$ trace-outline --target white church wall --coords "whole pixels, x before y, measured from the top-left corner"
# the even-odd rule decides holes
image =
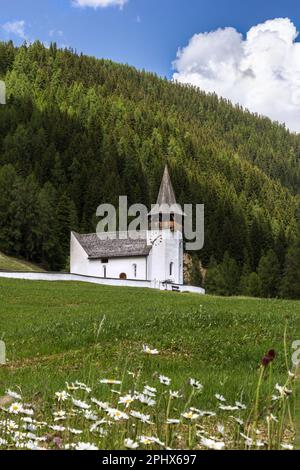
[[[127,279],[138,280],[147,280],[147,257],[113,258],[108,259],[108,263],[102,263],[101,260],[89,260],[87,254],[73,234],[71,234],[70,272],[73,274],[77,274],[95,277],[104,278],[118,279],[121,274],[126,274]],[[136,268],[136,278],[135,275],[135,266]]]

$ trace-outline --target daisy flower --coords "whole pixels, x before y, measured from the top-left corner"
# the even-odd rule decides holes
[[[24,410],[22,404],[15,402],[8,408],[9,413],[14,414],[18,414],[23,413]]]
[[[217,394],[215,394],[215,398],[220,401],[222,402],[226,402],[226,400],[223,395]]]
[[[201,391],[203,390],[203,386],[200,382],[195,379],[191,378],[189,382],[191,387],[195,388],[196,390]]]
[[[9,389],[4,393],[12,398],[14,398],[16,400],[22,400],[22,399],[21,395]]]
[[[148,424],[152,424],[150,420],[151,419],[150,415],[146,415],[137,411],[132,410],[130,413],[130,414],[132,417],[137,419],[144,423]]]
[[[175,425],[180,424],[180,420],[176,419],[174,419],[168,418],[166,423],[169,425]]]
[[[292,450],[294,449],[293,445],[289,444],[282,443],[281,445],[281,449],[282,448],[286,450]]]
[[[85,402],[72,398],[72,401],[75,407],[86,410],[90,409],[90,405],[89,405]]]
[[[96,446],[90,443],[80,442],[76,445],[75,449],[78,451],[95,451],[99,450]]]
[[[165,376],[161,375],[160,374],[159,379],[160,383],[164,385],[169,386],[171,383],[171,379]]]
[[[143,349],[142,352],[146,353],[144,354],[153,355],[158,355],[159,353],[160,352],[156,349],[152,349],[147,345],[143,345]]]
[[[101,385],[102,384],[113,385],[121,385],[122,383],[121,381],[112,379],[104,379],[100,380]]]
[[[120,404],[122,404],[126,406],[127,409],[135,399],[136,398],[132,396],[128,394],[129,395],[126,395],[122,397],[121,396],[118,402]]]
[[[129,418],[129,416],[125,413],[117,409],[111,408],[107,410],[107,412],[109,417],[114,419],[115,421],[128,420]]]
[[[125,439],[124,444],[124,446],[128,449],[134,450],[138,448],[139,446],[140,445],[136,442],[135,442],[131,439]]]
[[[192,421],[197,419],[201,416],[197,413],[195,413],[191,410],[188,412],[186,412],[182,414],[182,417],[188,420],[191,420]]]
[[[201,445],[209,449],[214,450],[222,450],[226,447],[225,446],[224,442],[219,442],[208,438],[202,437],[201,441]]]
[[[70,396],[66,391],[60,391],[55,393],[56,399],[60,402],[66,401]]]

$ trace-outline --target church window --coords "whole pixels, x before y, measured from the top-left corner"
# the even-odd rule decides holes
[[[135,279],[137,276],[137,264],[133,264],[133,275]]]

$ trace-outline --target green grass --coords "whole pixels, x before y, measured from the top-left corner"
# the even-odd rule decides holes
[[[0,279],[0,336],[5,340],[9,363],[0,369],[0,395],[8,387],[20,387],[25,397],[37,396],[44,404],[51,399],[55,391],[64,387],[64,381],[81,380],[94,385],[102,377],[121,377],[125,369],[136,371],[141,368],[143,380],[155,385],[157,381],[156,374],[161,373],[172,378],[172,389],[178,389],[191,377],[198,379],[204,386],[205,392],[197,398],[199,405],[208,409],[216,406],[214,393],[223,394],[230,401],[237,399],[252,400],[257,381],[258,368],[261,358],[269,349],[274,348],[278,354],[274,363],[274,381],[285,383],[286,375],[283,342],[284,326],[288,322],[288,346],[299,337],[298,322],[300,314],[300,302],[295,301],[236,298],[201,297],[197,295],[161,292],[150,290],[108,287],[77,283],[50,283]],[[145,356],[141,351],[143,343],[159,349],[162,353],[156,357]],[[97,340],[97,333],[102,321],[103,324]]]
[[[22,260],[7,256],[0,252],[0,270],[5,271],[5,270],[9,271],[28,272],[39,272],[44,271],[39,267],[31,263]]]

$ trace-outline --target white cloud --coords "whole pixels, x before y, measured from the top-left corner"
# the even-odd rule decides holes
[[[128,0],[73,0],[73,5],[77,7],[91,7],[95,9],[100,8],[104,8],[112,6],[117,6],[121,8],[126,4]]]
[[[8,22],[2,25],[3,30],[10,35],[12,34],[24,40],[28,39],[27,38],[25,32],[25,22],[24,20],[20,20],[18,21]]]
[[[243,106],[254,112],[260,113],[280,122],[284,122],[293,131],[300,132],[300,43],[296,41],[298,33],[293,23],[287,18],[277,18],[251,28],[245,38],[237,31],[230,27],[206,33],[195,34],[186,47],[178,51],[177,58],[173,64],[176,71],[173,76],[174,80],[184,83],[190,83],[208,92],[215,92],[219,95]]]

